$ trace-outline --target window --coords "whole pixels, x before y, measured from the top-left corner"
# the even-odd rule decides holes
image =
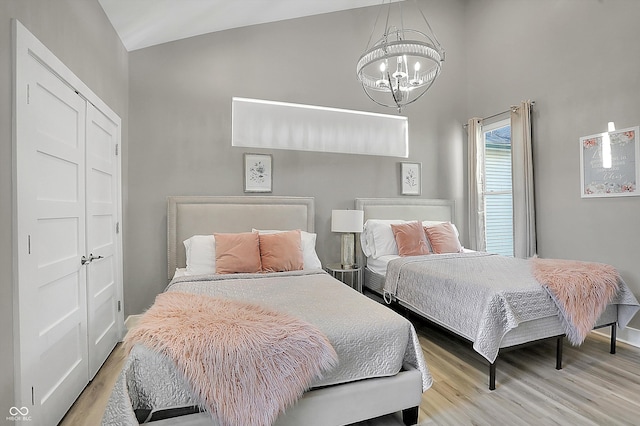
[[[485,209],[485,221],[486,251],[506,256],[514,257],[513,230],[513,204],[512,181],[511,132],[510,120],[506,119],[483,127],[483,134],[485,145],[485,187],[484,191]]]

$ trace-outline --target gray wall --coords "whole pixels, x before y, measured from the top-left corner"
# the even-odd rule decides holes
[[[355,197],[399,197],[399,158],[231,148],[231,97],[236,96],[395,114],[395,110],[378,107],[365,96],[355,76],[355,64],[366,45],[379,8],[375,7],[335,13],[209,34],[136,51],[130,53],[130,135],[129,214],[125,236],[128,255],[125,273],[125,314],[141,313],[166,286],[166,197],[170,195],[243,195],[243,152],[269,152],[273,154],[274,179],[272,195],[313,196],[316,200],[317,251],[323,263],[339,261],[339,236],[330,232],[331,209],[353,208]],[[466,81],[464,1],[422,1],[423,8],[447,52],[442,76],[420,101],[402,111],[409,119],[410,161],[423,162],[423,198],[454,198],[462,202],[464,188],[463,123],[466,119]],[[413,15],[406,26],[420,24]]]
[[[2,272],[0,280],[0,342],[0,424],[8,414],[10,407],[14,405],[13,342],[12,334],[13,330],[12,253],[12,141],[11,137],[12,121],[12,59],[11,18],[16,18],[23,24],[122,118],[123,127],[122,140],[125,152],[122,158],[126,159],[128,102],[128,55],[97,1],[77,0],[0,0],[0,268]],[[123,177],[126,183],[126,160],[123,164]]]
[[[636,19],[640,16],[640,2],[633,0],[474,0],[468,2],[466,10],[469,115],[482,117],[504,110],[523,99],[536,100],[533,119],[538,248],[540,257],[574,259],[609,263],[616,266],[636,295],[640,298],[640,268],[638,244],[640,240],[640,197],[580,199],[580,182],[579,137],[606,131],[608,121],[614,121],[618,128],[640,125],[640,27]],[[640,330],[640,316],[636,317],[630,326]]]

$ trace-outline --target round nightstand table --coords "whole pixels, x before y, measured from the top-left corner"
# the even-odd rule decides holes
[[[362,294],[363,288],[363,269],[361,266],[355,265],[352,268],[348,269],[343,268],[341,264],[337,263],[338,264],[330,264],[325,267],[325,270],[335,278],[348,285],[356,290]]]

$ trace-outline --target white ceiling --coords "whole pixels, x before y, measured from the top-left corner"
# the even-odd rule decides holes
[[[126,49],[130,51],[202,34],[234,28],[344,10],[381,4],[383,0],[98,0],[121,39]]]

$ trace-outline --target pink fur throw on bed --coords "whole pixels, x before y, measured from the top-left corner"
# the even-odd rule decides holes
[[[566,335],[571,344],[580,345],[594,326],[597,320],[618,290],[619,274],[613,266],[598,263],[551,259],[541,259],[536,257],[531,259],[534,277],[545,287],[558,306],[560,313],[565,320]]]
[[[313,325],[284,313],[267,310],[257,305],[226,299],[174,292],[158,294],[154,304],[143,316],[137,326],[130,331],[125,339],[125,348],[128,352],[134,344],[140,343],[169,357],[188,380],[201,405],[223,426],[271,425],[284,409],[295,402],[317,377],[337,363],[337,355],[325,335]]]

